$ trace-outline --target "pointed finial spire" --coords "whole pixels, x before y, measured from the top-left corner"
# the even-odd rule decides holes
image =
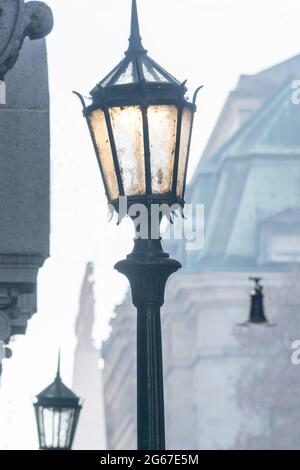
[[[127,52],[146,52],[142,44],[142,39],[140,35],[139,20],[138,15],[137,2],[136,0],[132,0],[131,22],[131,34],[129,40],[129,47]]]
[[[61,355],[61,350],[59,349],[58,359],[57,372],[56,376],[56,380],[61,380],[60,371]]]

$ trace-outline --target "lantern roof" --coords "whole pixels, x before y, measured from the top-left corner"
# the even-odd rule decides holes
[[[132,85],[144,83],[152,85],[170,85],[178,87],[182,84],[152,59],[148,55],[147,50],[143,47],[139,24],[137,5],[136,0],[132,0],[131,27],[131,33],[129,39],[129,46],[125,54],[125,58],[99,83],[97,88],[91,92],[92,96],[96,92],[98,87],[106,88],[105,89],[121,85]]]
[[[58,360],[58,365],[56,377],[53,383],[52,383],[45,389],[41,393],[37,395],[37,406],[54,407],[62,408],[63,407],[80,407],[79,402],[80,400],[78,396],[63,383],[60,374],[60,356]]]

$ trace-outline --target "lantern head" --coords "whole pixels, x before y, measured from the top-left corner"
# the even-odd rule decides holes
[[[92,103],[87,107],[81,95],[76,93],[81,99],[94,146],[109,203],[119,210],[119,196],[127,196],[128,206],[137,203],[148,205],[155,203],[171,206],[177,204],[183,208],[189,154],[191,141],[193,119],[196,108],[195,103],[197,94],[200,88],[195,93],[193,102],[187,101],[185,82],[181,83],[149,57],[142,44],[140,33],[136,0],[132,1],[131,33],[128,48],[123,59],[91,92]]]
[[[71,450],[79,417],[81,409],[80,400],[69,388],[65,386],[60,377],[60,368],[58,365],[58,370],[54,382],[38,395],[34,404],[36,416],[39,439],[40,449],[45,450]]]
[[[275,326],[275,324],[271,324],[266,317],[265,313],[264,302],[264,290],[261,284],[262,279],[258,277],[250,277],[249,280],[254,282],[255,284],[254,288],[251,290],[250,297],[251,301],[249,318],[247,322],[240,325],[241,326],[269,326],[267,327]]]

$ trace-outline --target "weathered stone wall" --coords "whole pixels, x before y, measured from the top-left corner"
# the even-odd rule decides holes
[[[36,299],[36,281],[38,270],[49,255],[50,209],[50,142],[48,77],[46,48],[44,39],[32,42],[26,39],[18,60],[5,78],[5,104],[0,105],[0,259],[0,340],[7,341],[12,335],[25,333],[28,319],[37,311]]]

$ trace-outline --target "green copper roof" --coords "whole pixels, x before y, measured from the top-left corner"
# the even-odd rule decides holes
[[[237,156],[261,154],[298,154],[300,151],[300,107],[293,103],[292,98],[293,91],[290,80],[274,98],[255,114],[253,118],[238,132],[221,149],[213,158],[221,160],[228,156]]]
[[[299,214],[300,204],[300,105],[293,104],[292,99],[292,79],[270,100],[209,160],[200,164],[197,176],[189,187],[187,202],[205,205],[205,245],[201,252],[189,252],[185,250],[185,243],[170,244],[170,248],[175,247],[175,254],[183,264],[185,270],[192,272],[205,271],[232,271],[287,270],[287,266],[274,263],[262,262],[261,247],[262,230],[266,221],[287,210],[294,214]],[[298,226],[300,235],[300,220],[297,219],[292,227]],[[288,232],[290,224],[287,223],[284,227]]]

